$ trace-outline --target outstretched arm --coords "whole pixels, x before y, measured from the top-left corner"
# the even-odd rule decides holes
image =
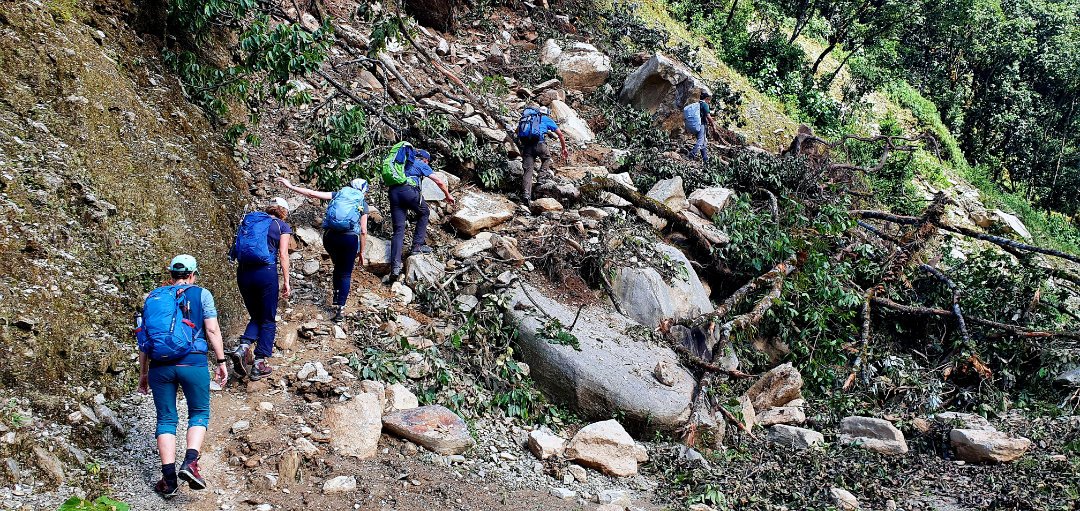
[[[305,196],[322,200],[332,200],[332,192],[319,191],[293,185],[289,180],[278,176],[276,180],[281,184],[290,190]]]
[[[556,129],[555,132],[559,139],[561,144],[561,155],[564,160],[568,160],[569,155],[564,134],[560,129]]]
[[[453,204],[455,201],[450,192],[446,183],[433,175],[428,176],[444,194],[448,203]]]

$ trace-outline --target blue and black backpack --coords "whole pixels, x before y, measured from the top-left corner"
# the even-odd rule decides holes
[[[516,135],[519,140],[533,142],[539,140],[544,134],[542,127],[542,115],[537,109],[531,108],[526,108],[523,112],[518,124]]]
[[[187,285],[173,285],[160,287],[152,291],[145,300],[140,325],[134,330],[140,352],[146,353],[150,360],[156,362],[166,362],[178,360],[191,353],[207,352],[206,341],[199,336],[200,329],[191,319],[191,308],[190,299],[200,300],[201,288]],[[189,289],[194,296],[188,296]]]
[[[363,192],[351,187],[345,187],[335,194],[327,209],[322,228],[337,232],[354,232],[358,230],[362,210],[365,204],[365,198]]]
[[[243,266],[261,266],[273,264],[275,260],[275,254],[269,246],[268,237],[269,230],[275,218],[267,213],[259,211],[246,214],[238,230],[230,258],[238,262]]]

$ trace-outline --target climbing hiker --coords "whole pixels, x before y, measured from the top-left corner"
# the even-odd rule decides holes
[[[189,254],[175,256],[168,269],[172,278],[169,283],[150,292],[138,317],[135,331],[139,352],[140,376],[138,391],[144,394],[152,392],[157,418],[155,435],[160,456],[162,477],[155,485],[155,491],[168,500],[178,492],[179,480],[186,481],[193,490],[206,489],[206,482],[199,472],[198,460],[210,418],[210,378],[207,365],[207,353],[211,347],[216,363],[213,377],[223,387],[227,381],[228,375],[215,302],[210,291],[195,285],[198,273],[197,261]],[[182,388],[187,403],[188,415],[185,456],[180,468],[176,470],[177,388]]]
[[[369,209],[365,199],[369,182],[360,178],[352,179],[349,184],[336,192],[319,191],[293,185],[290,181],[282,177],[276,180],[290,190],[312,198],[330,201],[322,225],[323,231],[323,244],[333,263],[332,281],[333,293],[334,321],[344,320],[344,310],[350,290],[353,270],[358,256],[362,267],[366,264],[364,254],[367,238],[367,224]]]
[[[550,116],[550,110],[546,107],[529,107],[524,110],[518,124],[516,134],[522,154],[523,164],[523,185],[522,200],[527,206],[531,200],[534,183],[535,159],[540,158],[540,178],[553,177],[550,169],[551,159],[545,136],[549,132],[555,132],[561,144],[561,155],[564,160],[568,160],[569,155],[564,134],[556,123]]]
[[[707,151],[707,133],[709,128],[716,129],[715,122],[711,114],[709,103],[711,95],[708,91],[702,91],[699,100],[690,100],[683,108],[684,125],[687,132],[695,137],[696,141],[688,156],[692,160],[696,159],[699,152],[703,163],[707,163],[708,156]]]
[[[285,221],[288,214],[288,204],[283,198],[275,197],[269,202],[264,211],[254,211],[245,215],[238,230],[229,259],[237,262],[237,284],[250,318],[238,345],[229,355],[233,362],[235,374],[257,380],[271,373],[272,368],[267,361],[272,355],[276,333],[276,319],[279,302],[278,262],[280,263],[283,285],[279,292],[287,298],[291,293],[289,269],[290,262],[289,255],[291,228]]]
[[[407,211],[415,211],[418,216],[414,233],[411,254],[429,253],[433,250],[426,244],[426,233],[429,217],[429,208],[421,192],[422,183],[425,178],[431,179],[444,194],[448,202],[452,204],[454,200],[445,182],[433,175],[433,171],[429,164],[431,157],[427,150],[416,149],[407,142],[400,142],[393,146],[384,160],[382,170],[382,179],[388,190],[393,231],[391,247],[391,273],[386,279],[387,284],[399,278],[402,271],[402,251],[405,233]]]

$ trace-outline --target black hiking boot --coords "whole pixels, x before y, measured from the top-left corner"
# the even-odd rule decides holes
[[[172,498],[177,494],[179,486],[177,480],[168,481],[162,477],[156,484],[154,488],[154,491],[159,494],[162,498],[167,500]]]
[[[229,352],[228,355],[233,363],[233,372],[242,378],[248,374],[250,368],[254,361],[253,354],[249,344],[245,343],[241,343],[235,350]]]

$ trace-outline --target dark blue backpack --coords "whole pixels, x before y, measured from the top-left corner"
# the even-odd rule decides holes
[[[162,286],[152,291],[145,300],[140,323],[135,332],[139,350],[147,355],[152,362],[165,362],[178,360],[191,353],[207,352],[205,341],[198,336],[199,328],[190,320],[191,307],[186,293],[194,286],[182,285]],[[197,300],[202,289],[194,288]]]
[[[231,255],[232,259],[237,261],[244,266],[261,266],[273,264],[275,253],[269,248],[268,235],[269,229],[274,221],[274,217],[265,212],[257,211],[246,214],[238,230]]]
[[[364,208],[365,199],[362,192],[351,187],[346,187],[336,193],[328,206],[323,225],[324,229],[339,232],[354,232],[358,230],[361,215],[360,211]]]
[[[526,141],[535,141],[540,139],[543,135],[542,126],[542,115],[537,109],[531,108],[526,108],[523,112],[518,124],[516,135],[519,140]]]

